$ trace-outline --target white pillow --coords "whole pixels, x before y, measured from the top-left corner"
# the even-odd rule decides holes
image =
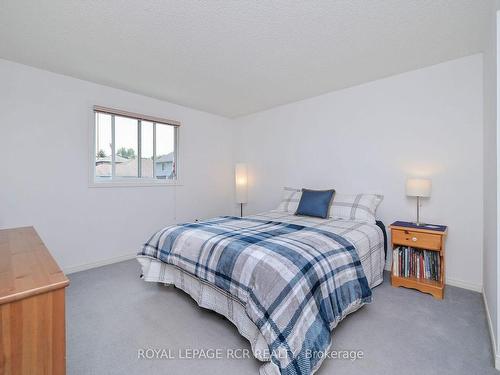
[[[330,210],[329,217],[337,219],[342,219],[366,222],[375,224],[376,220],[376,212],[377,208],[383,199],[383,195],[367,194],[341,194],[335,193]]]
[[[277,209],[280,211],[296,213],[302,193],[302,189],[291,188],[289,187],[284,187],[282,200],[280,204]]]
[[[341,219],[364,222],[375,224],[376,220],[376,212],[377,208],[383,199],[383,195],[367,194],[343,194],[335,193],[333,199],[329,212],[329,218]],[[283,195],[282,200],[277,209],[285,212],[296,213],[302,194],[302,189],[285,187],[283,191]]]

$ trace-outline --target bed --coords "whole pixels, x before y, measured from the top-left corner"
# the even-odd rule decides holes
[[[282,210],[274,210],[253,216],[241,217],[225,216],[201,222],[170,226],[155,233],[146,243],[137,257],[142,267],[142,276],[145,281],[173,285],[189,294],[200,306],[215,311],[224,316],[236,326],[240,334],[250,341],[253,355],[264,364],[260,367],[260,375],[295,374],[314,374],[325,357],[317,354],[326,352],[331,346],[331,331],[343,318],[372,300],[372,288],[382,283],[385,263],[385,231],[382,224],[329,218],[325,219],[297,216]]]

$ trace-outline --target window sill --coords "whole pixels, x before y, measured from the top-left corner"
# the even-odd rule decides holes
[[[121,188],[126,187],[124,188],[131,187],[164,187],[179,186],[183,186],[179,181],[167,181],[169,182],[161,181],[128,181],[130,182],[122,181],[110,181],[96,182],[94,181],[89,183],[89,188]]]

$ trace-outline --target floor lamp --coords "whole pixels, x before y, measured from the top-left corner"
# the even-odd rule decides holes
[[[243,217],[243,204],[247,203],[247,167],[245,163],[237,163],[235,167],[235,180],[236,200],[240,205],[240,216]]]

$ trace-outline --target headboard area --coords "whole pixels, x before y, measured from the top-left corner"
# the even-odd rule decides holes
[[[387,238],[387,234],[385,226],[383,222],[379,220],[377,220],[376,223],[377,226],[382,230],[384,238],[384,245],[385,259],[387,259],[387,245],[388,247]]]

